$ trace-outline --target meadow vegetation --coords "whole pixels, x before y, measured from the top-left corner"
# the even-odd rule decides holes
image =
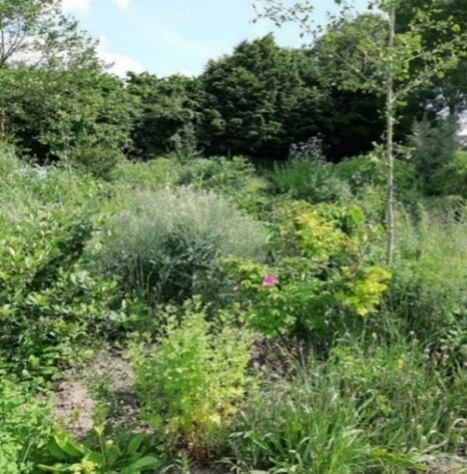
[[[272,36],[240,44],[232,55],[211,62],[199,79],[130,74],[125,83],[105,72],[90,43],[62,18],[65,30],[38,41],[52,57],[36,68],[0,60],[0,474],[76,473],[85,474],[195,473],[232,472],[240,474],[459,474],[467,471],[467,155],[455,138],[455,122],[467,96],[462,63],[430,88],[408,98],[396,137],[398,155],[394,163],[395,252],[391,264],[387,259],[387,171],[381,140],[380,95],[347,89],[335,64],[326,60],[327,48],[343,45],[317,42],[312,49],[293,50],[277,47]],[[83,408],[64,409],[57,401],[65,381],[71,381],[77,397],[91,397],[91,425],[82,432],[74,428]],[[52,12],[53,0],[31,11],[29,34],[39,35]],[[69,64],[57,64],[55,38],[73,42]],[[459,15],[458,2],[444,2],[436,15]],[[17,0],[11,23],[27,11],[28,2]],[[401,31],[410,13],[400,5]],[[360,21],[380,21],[368,16],[355,20],[356,32]],[[444,108],[439,105],[441,88],[446,91]]]

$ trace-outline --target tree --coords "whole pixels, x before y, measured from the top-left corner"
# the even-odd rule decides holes
[[[353,90],[369,90],[385,96],[384,114],[386,119],[385,144],[385,152],[387,164],[387,189],[386,208],[387,232],[387,261],[392,264],[395,242],[394,207],[394,162],[395,154],[394,131],[399,108],[404,105],[409,94],[432,83],[437,77],[441,77],[458,63],[459,55],[463,54],[465,38],[460,32],[460,26],[450,18],[444,21],[436,21],[430,13],[419,9],[414,10],[409,30],[402,32],[396,32],[396,11],[402,0],[374,0],[370,5],[382,18],[386,28],[375,30],[369,22],[366,29],[355,31],[358,40],[348,56],[333,48],[335,58],[343,67],[341,87]],[[284,6],[280,0],[266,0],[266,8],[259,16],[272,19],[279,26],[285,22],[290,21],[298,23],[302,29],[302,33],[315,38],[320,29],[314,29],[310,21],[310,15],[313,9],[311,3],[307,0],[290,7]],[[350,7],[345,3],[341,14],[332,21],[332,28],[348,23]],[[434,41],[429,47],[424,44],[422,36],[429,32]],[[331,29],[327,35],[327,41],[331,43],[335,41]],[[416,62],[420,65],[415,74],[410,67]],[[344,2],[336,0],[339,5]]]
[[[173,147],[177,134],[183,133],[183,130],[197,125],[199,115],[198,111],[199,89],[197,80],[179,75],[174,75],[162,78],[147,73],[143,73],[138,75],[130,73],[128,77],[128,92],[137,100],[136,115],[131,134],[133,143],[131,154],[137,158],[148,159],[169,152]]]
[[[97,60],[95,49],[95,43],[80,32],[76,21],[61,13],[61,0],[5,0],[0,3],[0,69],[20,63],[36,67],[46,65],[50,67],[58,68],[77,63],[84,65],[96,64]]]
[[[10,138],[41,160],[67,157],[78,148],[99,146],[116,149],[128,147],[130,123],[129,99],[122,82],[106,73],[104,65],[98,59],[94,42],[81,32],[77,22],[61,13],[61,0],[8,0],[0,3],[0,140]]]
[[[320,95],[318,88],[305,88],[300,73],[305,58],[293,51],[278,47],[272,35],[268,35],[263,38],[250,42],[244,41],[235,48],[233,54],[214,61],[210,61],[200,79],[204,95],[202,103],[203,113],[200,141],[209,154],[243,154],[257,158],[282,159],[287,156],[289,147],[297,139],[297,129],[304,138],[308,138],[306,131],[312,126],[313,115],[309,116],[299,113],[300,108],[305,107],[309,110],[317,107]],[[317,72],[310,69],[309,74]]]
[[[432,115],[446,111],[453,116],[459,116],[467,107],[467,85],[465,79],[467,72],[467,60],[461,57],[455,67],[447,71],[443,77],[434,78],[433,82],[430,87],[419,90],[414,96],[409,98],[409,107],[416,110],[423,106],[423,114],[430,110]],[[442,2],[435,0],[407,0],[398,4],[396,8],[396,31],[403,33],[408,31],[414,18],[414,9],[429,12],[435,22],[445,22],[450,19],[459,27],[459,33],[463,34],[467,33],[467,0],[446,0]],[[443,35],[444,41],[449,41],[451,31],[439,32],[428,30],[421,33],[424,46],[432,49],[439,40],[439,34]],[[412,66],[415,74],[419,65],[416,61]]]

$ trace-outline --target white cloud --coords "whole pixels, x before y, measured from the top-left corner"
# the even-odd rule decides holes
[[[90,9],[91,5],[91,0],[62,0],[62,7],[63,11],[68,12],[80,12],[87,11]]]
[[[167,46],[170,46],[184,55],[196,58],[205,60],[210,58],[219,53],[213,48],[201,44],[195,43],[186,39],[181,36],[174,34],[166,30],[159,30],[159,34],[161,35],[163,40]]]
[[[99,39],[98,54],[99,56],[104,62],[113,64],[111,68],[110,67],[110,72],[120,77],[125,77],[127,72],[132,71],[130,72],[141,73],[145,71],[145,68],[142,64],[130,57],[122,54],[116,53],[111,52],[107,50],[107,39],[104,35]]]
[[[129,7],[132,0],[112,0],[117,6],[123,10],[127,10]]]

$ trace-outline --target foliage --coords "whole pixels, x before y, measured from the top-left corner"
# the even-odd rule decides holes
[[[2,373],[2,382],[0,386],[0,469],[3,474],[26,474],[32,472],[33,464],[33,457],[38,449],[45,444],[50,431],[50,411],[45,403],[35,399],[25,386],[9,380]]]
[[[88,331],[94,332],[104,325],[109,331],[111,317],[117,315],[109,309],[116,295],[116,282],[91,275],[83,266],[82,256],[85,244],[89,238],[95,225],[94,206],[103,201],[105,194],[96,182],[82,178],[78,181],[66,171],[28,167],[19,168],[15,161],[12,168],[3,178],[0,187],[0,318],[2,322],[0,332],[2,366],[27,377],[33,374],[52,375],[57,369],[57,365],[66,364],[72,357],[76,343],[88,341]]]
[[[241,300],[249,303],[249,316],[246,324],[270,337],[289,336],[312,343],[317,347],[328,347],[337,333],[341,336],[356,324],[363,322],[364,317],[376,311],[390,274],[381,268],[373,266],[364,261],[364,249],[368,237],[365,231],[364,216],[358,207],[341,207],[329,204],[312,205],[302,202],[289,203],[278,212],[277,256],[274,262],[267,266],[244,260],[230,260],[226,262],[231,277],[237,284]]]
[[[172,150],[181,152],[180,146],[187,137],[185,135],[198,120],[198,81],[181,75],[173,75],[162,79],[148,73],[138,74],[130,74],[127,81],[129,93],[138,100],[135,117],[131,134],[133,144],[130,154],[141,159],[146,160],[163,155]]]
[[[173,185],[178,181],[182,166],[174,160],[164,157],[155,160],[151,160],[147,162],[127,162],[129,161],[120,162],[115,173],[117,182],[120,186],[138,190],[144,190],[155,191],[162,187]]]
[[[374,154],[353,157],[342,161],[333,167],[333,171],[334,175],[348,183],[354,195],[360,194],[368,186],[384,187],[386,180],[386,165]],[[396,185],[396,191],[399,196],[412,190],[415,186],[415,174],[413,164],[407,161],[399,160],[395,160],[394,165],[394,173]]]
[[[325,363],[312,357],[301,365],[296,363],[287,369],[287,376],[283,373],[266,381],[260,389],[251,396],[238,421],[237,433],[230,438],[236,464],[241,472],[261,471],[271,472],[322,473],[341,472],[346,473],[365,472],[404,473],[412,469],[423,472],[427,471],[422,455],[430,453],[434,446],[445,447],[462,444],[466,434],[465,427],[457,423],[464,415],[465,377],[462,373],[451,383],[443,381],[443,374],[426,367],[414,340],[412,345],[399,344],[389,347],[375,343],[368,351],[342,344],[334,348],[329,359]]]
[[[467,151],[457,151],[452,161],[448,163],[436,173],[434,180],[437,185],[437,189],[439,189],[443,195],[451,195],[459,196],[463,198],[467,198]]]
[[[242,214],[225,199],[211,192],[199,191],[187,187],[174,191],[167,189],[153,193],[147,192],[139,194],[126,210],[114,216],[104,230],[96,259],[102,270],[110,275],[119,275],[125,292],[130,293],[135,291],[152,303],[172,300],[180,302],[195,294],[203,294],[207,299],[217,300],[222,283],[219,272],[218,259],[229,255],[257,259],[263,258],[266,236],[261,224]]]
[[[47,446],[53,465],[38,464],[39,471],[54,472],[92,474],[137,474],[163,467],[164,462],[151,455],[147,455],[141,450],[141,446],[146,436],[143,432],[124,440],[111,438],[112,430],[110,426],[96,426],[91,433],[83,443],[77,441],[64,431],[55,431],[48,441]]]
[[[96,178],[107,180],[111,180],[115,174],[117,166],[123,161],[124,157],[120,151],[110,148],[105,148],[101,146],[96,146],[96,147],[76,149],[72,154],[71,164],[78,169],[89,173]]]
[[[345,202],[349,200],[350,196],[350,190],[344,181],[335,176],[333,172],[333,165],[320,160],[298,159],[287,162],[282,165],[275,165],[274,170],[267,174],[271,184],[271,189],[273,192],[286,193],[293,199],[303,199],[313,203],[326,202]]]
[[[467,355],[465,351],[466,300],[464,291],[466,283],[465,264],[467,257],[465,208],[461,207],[447,214],[445,209],[441,211],[420,209],[418,222],[406,215],[401,219],[399,228],[400,236],[398,243],[399,255],[392,269],[393,275],[385,299],[385,307],[390,315],[396,318],[393,322],[405,335],[412,333],[428,351],[435,353],[434,357],[451,366],[464,362]]]
[[[173,309],[166,309],[166,322],[163,328],[164,332],[157,345],[149,348],[135,348],[129,355],[135,375],[135,381],[133,389],[143,403],[142,416],[158,432],[164,431],[167,437],[166,442],[174,448],[180,443],[185,446],[196,456],[201,457],[223,448],[232,418],[237,411],[248,382],[246,371],[250,356],[249,349],[253,341],[252,336],[243,330],[227,324],[218,329],[206,320],[206,313],[198,301],[185,303],[183,317],[180,323]]]
[[[99,67],[58,70],[48,68],[30,69],[25,66],[11,72],[14,76],[15,89],[14,94],[9,96],[12,100],[12,106],[6,110],[7,125],[6,131],[11,134],[21,148],[32,154],[42,161],[49,159],[71,159],[74,151],[84,149],[101,148],[109,151],[123,149],[129,145],[129,132],[131,125],[133,104],[121,80],[103,73]],[[95,167],[102,166],[97,162]]]
[[[437,126],[431,125],[426,119],[420,122],[415,122],[410,142],[414,149],[412,157],[414,162],[417,175],[420,179],[426,194],[438,194],[441,190],[438,174],[441,169],[453,161],[458,146],[457,139],[457,122],[451,117],[441,121]]]
[[[244,41],[235,48],[233,54],[208,63],[206,70],[200,78],[203,92],[203,99],[201,103],[203,114],[200,129],[200,143],[209,155],[245,155],[263,159],[280,158],[285,156],[290,145],[311,135],[309,121],[306,114],[301,114],[301,107],[306,106],[309,111],[319,98],[319,92],[313,87],[304,87],[300,75],[300,62],[305,60],[300,54],[277,46],[272,34],[250,42]],[[297,128],[291,124],[296,124],[298,117],[301,122],[300,133],[297,137]],[[311,61],[309,61],[308,75],[313,73]]]

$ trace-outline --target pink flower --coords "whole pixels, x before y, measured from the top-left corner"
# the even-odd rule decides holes
[[[263,287],[274,287],[277,282],[277,280],[275,276],[271,275],[266,275],[268,276],[264,277],[262,284]]]

